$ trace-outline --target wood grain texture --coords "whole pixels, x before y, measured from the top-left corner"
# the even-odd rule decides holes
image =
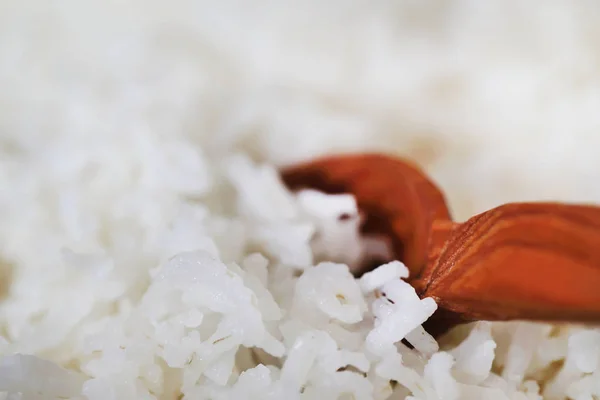
[[[423,295],[433,297],[441,307],[471,319],[496,320],[522,319],[529,320],[575,322],[600,322],[600,207],[551,203],[516,203],[501,206],[473,217],[456,228],[452,233],[436,264]]]
[[[283,181],[292,189],[310,188],[329,193],[350,193],[355,196],[360,210],[367,215],[362,232],[386,235],[392,240],[394,257],[404,262],[410,270],[409,281],[421,297],[434,297],[439,309],[424,325],[429,332],[437,336],[458,324],[475,320],[524,320],[554,322],[600,323],[600,207],[554,203],[520,203],[506,204],[475,216],[463,223],[453,223],[443,194],[419,168],[405,161],[379,154],[361,154],[327,157],[296,166],[282,172]]]
[[[418,278],[427,261],[430,238],[434,221],[450,221],[450,216],[444,195],[430,179],[417,166],[393,157],[375,153],[365,154],[332,156],[315,160],[286,169],[281,172],[282,179],[289,188],[296,190],[307,188],[319,190],[329,194],[350,193],[355,196],[359,208],[366,216],[362,229],[364,233],[385,235],[391,239],[395,258],[403,261],[409,269],[411,278]]]
[[[425,265],[418,277],[409,277],[409,281],[419,295],[423,297],[426,289],[429,285],[434,273],[436,270],[440,256],[447,246],[449,241],[453,234],[461,225],[450,220],[435,220],[432,224],[429,236]]]

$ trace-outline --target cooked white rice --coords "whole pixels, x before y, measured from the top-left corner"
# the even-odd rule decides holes
[[[600,398],[600,330],[589,327],[479,322],[437,342],[420,326],[437,308],[432,299],[419,299],[405,280],[409,271],[397,260],[355,280],[348,269],[376,250],[357,235],[359,216],[352,195],[329,196],[313,191],[290,194],[280,182],[276,167],[325,153],[379,149],[416,158],[442,184],[459,219],[508,200],[553,199],[600,202],[599,169],[600,77],[597,66],[600,46],[598,7],[594,2],[573,4],[556,1],[461,1],[441,6],[438,2],[292,1],[147,1],[83,3],[79,1],[6,0],[0,6],[0,399],[390,399],[453,400],[557,399],[590,400]],[[414,351],[399,342],[406,338]],[[338,220],[342,212],[354,218]]]

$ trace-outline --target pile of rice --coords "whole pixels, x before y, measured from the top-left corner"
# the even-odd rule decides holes
[[[237,399],[406,399],[491,399],[541,399],[539,380],[545,382],[544,393],[550,399],[566,394],[577,400],[600,394],[600,331],[569,327],[563,329],[525,323],[505,324],[477,323],[467,338],[442,349],[420,326],[437,308],[432,298],[420,299],[405,279],[409,270],[397,260],[355,279],[348,269],[364,256],[357,228],[360,217],[351,195],[328,196],[312,190],[289,194],[272,166],[255,164],[241,153],[209,166],[198,150],[180,148],[184,159],[164,171],[174,186],[178,176],[191,181],[178,183],[181,200],[169,207],[143,190],[124,185],[121,199],[108,216],[95,212],[108,177],[100,172],[85,181],[86,191],[79,190],[84,170],[66,171],[62,178],[69,181],[51,199],[38,192],[15,197],[21,202],[31,201],[31,210],[42,211],[37,202],[54,203],[45,215],[21,215],[17,218],[38,222],[35,231],[18,229],[13,225],[12,240],[6,242],[5,255],[17,254],[22,235],[44,235],[47,245],[43,258],[35,251],[15,269],[9,296],[2,301],[1,313],[3,328],[0,368],[0,388],[9,396],[20,392],[24,398],[151,399]],[[53,215],[72,244],[69,248],[59,248],[60,237],[51,237],[43,229]],[[128,220],[132,215],[147,223],[145,231]],[[413,351],[400,342],[404,337],[415,347]]]
[[[600,330],[586,326],[480,322],[457,330],[438,343],[421,328],[437,307],[433,299],[419,299],[405,280],[409,273],[400,260],[388,263],[356,280],[350,272],[370,250],[357,234],[359,215],[351,195],[328,196],[311,190],[291,194],[278,178],[277,167],[327,153],[378,149],[415,158],[439,181],[459,219],[508,200],[550,199],[600,202],[599,169],[600,84],[597,6],[592,2],[573,5],[557,1],[461,1],[441,7],[437,2],[305,1],[160,1],[102,2],[86,5],[79,1],[5,0],[0,9],[0,399],[189,399],[388,399],[453,400],[558,399],[589,400],[600,398]]]

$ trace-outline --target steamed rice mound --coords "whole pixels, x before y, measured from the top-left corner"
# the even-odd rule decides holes
[[[600,396],[600,330],[581,327],[522,323],[492,324],[483,322],[459,329],[436,344],[420,326],[436,307],[430,299],[419,300],[403,281],[407,272],[400,262],[391,263],[356,281],[347,270],[373,249],[357,236],[356,204],[351,196],[327,196],[311,191],[291,195],[278,179],[274,168],[332,152],[380,150],[414,159],[441,185],[458,220],[508,201],[549,200],[600,203],[598,150],[600,146],[600,23],[597,3],[553,0],[366,1],[168,0],[96,1],[3,0],[0,4],[0,399],[263,399],[491,399],[597,400]],[[404,337],[416,348],[412,351],[399,342]],[[355,216],[340,223],[339,213]]]
[[[13,271],[11,290],[0,305],[1,331],[0,387],[3,399],[336,399],[474,399],[592,399],[600,394],[600,331],[591,329],[524,323],[476,323],[468,333],[458,330],[440,345],[420,326],[437,308],[432,298],[419,299],[413,288],[404,281],[409,272],[400,261],[390,262],[356,280],[348,270],[365,256],[367,249],[358,234],[359,215],[352,195],[330,196],[308,190],[294,195],[283,186],[273,166],[253,163],[244,153],[212,163],[198,151],[186,149],[186,160],[165,164],[164,181],[150,188],[144,180],[123,176],[123,189],[110,215],[94,220],[105,177],[102,173],[82,183],[86,168],[73,168],[60,175],[62,188],[51,211],[35,205],[43,198],[31,194],[19,198],[38,212],[27,216],[29,232],[13,232],[14,241],[8,241],[4,254],[23,260]],[[19,247],[19,234],[43,236],[46,256],[43,260]],[[54,247],[44,228],[55,214],[62,236],[54,240],[75,244],[68,248]],[[136,161],[143,177],[156,162],[140,156]],[[156,202],[139,201],[139,196],[153,195]],[[169,218],[158,219],[158,210],[168,210]],[[414,346],[413,351],[400,342],[404,338]],[[168,182],[172,193],[159,189]]]

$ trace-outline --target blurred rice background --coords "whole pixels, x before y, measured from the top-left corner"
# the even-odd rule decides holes
[[[600,203],[600,76],[600,1],[459,0],[454,2],[405,0],[203,1],[179,0],[82,1],[0,0],[0,198],[13,196],[12,188],[52,164],[58,158],[71,157],[85,163],[88,149],[101,145],[109,152],[136,151],[136,138],[143,134],[158,138],[175,137],[183,143],[202,146],[207,155],[213,158],[236,149],[246,149],[256,158],[282,165],[329,152],[381,150],[413,158],[428,169],[445,190],[459,219],[506,201],[547,199]],[[129,168],[120,156],[111,167],[117,170]]]

